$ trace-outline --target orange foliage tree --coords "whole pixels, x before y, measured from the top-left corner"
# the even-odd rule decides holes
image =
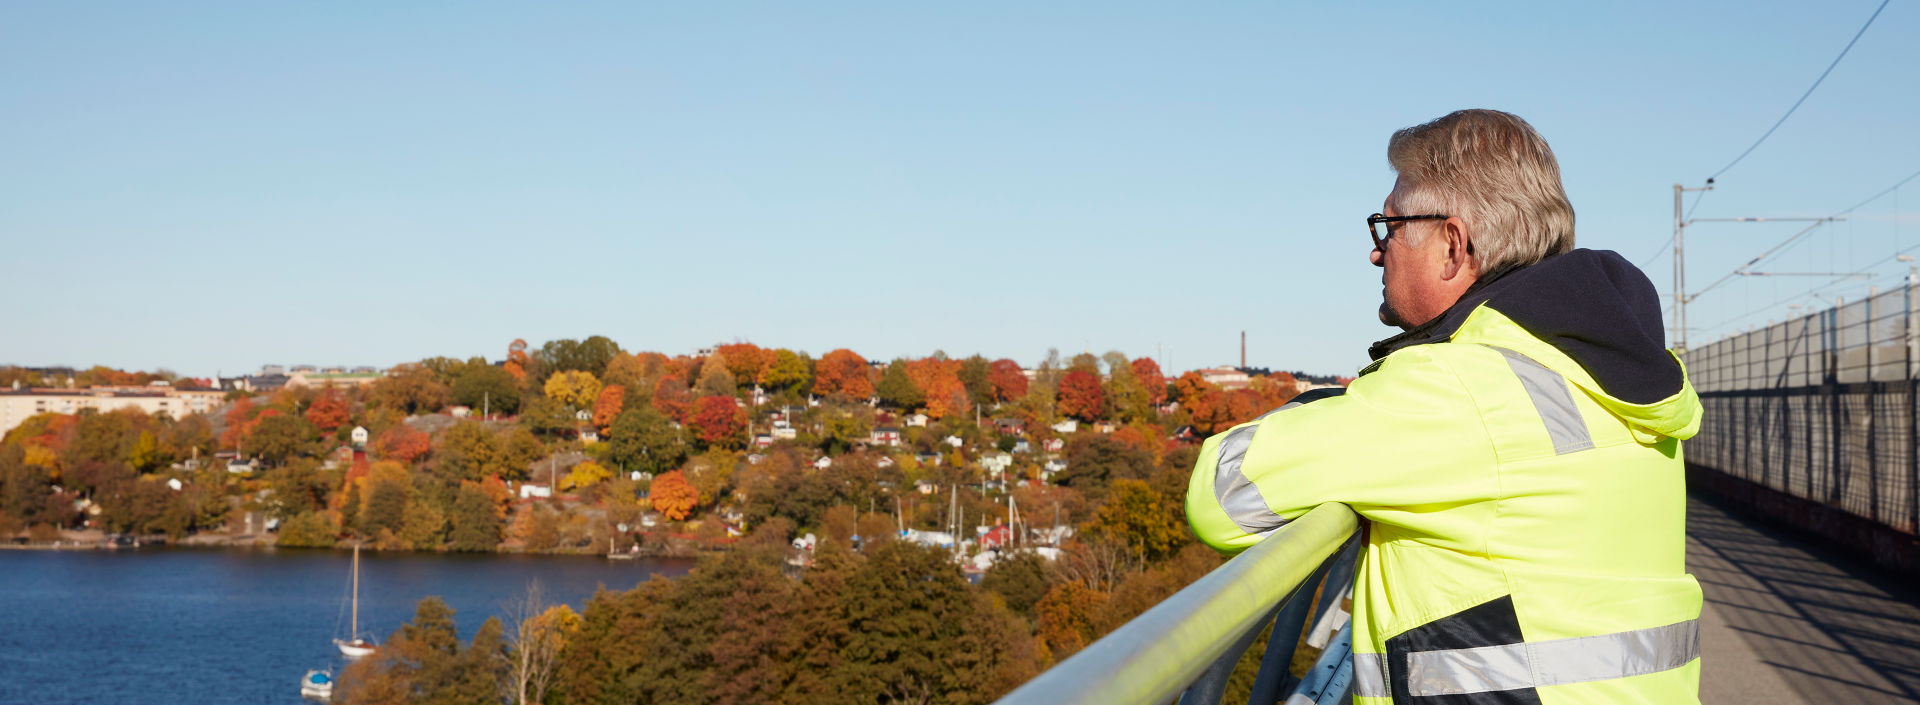
[[[398,424],[384,431],[375,441],[375,452],[382,459],[391,460],[410,465],[426,455],[430,448],[430,438],[428,434],[403,424]]]
[[[926,412],[930,418],[939,419],[968,412],[972,407],[972,402],[959,375],[963,362],[956,360],[942,360],[930,357],[908,362],[906,370],[907,377],[923,392]]]
[[[1148,393],[1150,403],[1156,406],[1166,403],[1166,380],[1156,361],[1147,357],[1141,357],[1131,361],[1130,365],[1135,376],[1146,389]]]
[[[673,375],[662,376],[656,384],[651,403],[663,416],[678,421],[684,420],[691,402],[691,397],[683,378]]]
[[[220,443],[223,448],[237,449],[244,437],[248,429],[248,425],[258,413],[251,399],[244,397],[234,403],[225,416],[225,429],[220,438]]]
[[[987,381],[993,382],[993,397],[1004,402],[1012,401],[1027,395],[1027,373],[1020,371],[1020,363],[1005,359],[1000,359],[987,366]]]
[[[1059,409],[1061,413],[1089,422],[1096,420],[1101,416],[1104,401],[1100,380],[1097,374],[1084,370],[1075,369],[1067,373],[1062,380],[1059,395]]]
[[[626,388],[621,385],[610,385],[603,388],[594,404],[592,423],[604,433],[609,430],[614,420],[623,410]]]
[[[523,339],[516,339],[510,343],[506,361],[504,367],[515,379],[517,383],[524,384],[526,380],[527,368],[531,358],[526,351],[528,346],[527,342]]]
[[[698,437],[709,446],[732,447],[741,441],[746,422],[746,412],[737,405],[732,397],[722,396],[707,396],[697,400],[689,425],[694,429]]]
[[[320,394],[311,405],[305,415],[308,421],[324,432],[333,432],[349,420],[350,412],[346,398],[337,391],[330,389]]]
[[[824,355],[816,365],[814,392],[822,395],[841,394],[855,399],[864,400],[873,396],[874,388],[868,361],[850,350],[837,349]]]
[[[764,382],[765,372],[772,362],[772,352],[750,343],[744,342],[717,346],[716,351],[724,359],[728,371],[743,388]]]
[[[698,492],[679,469],[657,476],[651,483],[649,498],[654,509],[670,520],[675,521],[683,520],[688,517],[698,501]]]

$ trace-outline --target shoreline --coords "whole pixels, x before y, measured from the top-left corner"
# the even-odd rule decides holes
[[[196,535],[177,541],[165,538],[135,539],[136,543],[128,545],[116,544],[105,538],[66,538],[54,541],[0,541],[0,551],[70,551],[133,552],[156,549],[223,550],[277,550],[350,552],[354,546],[353,541],[341,541],[333,546],[315,547],[278,546],[270,536],[246,535],[227,537],[204,537]],[[410,550],[380,551],[361,544],[372,554],[485,555],[595,557],[605,560],[622,560],[632,558],[695,558],[705,555],[730,551],[735,542],[724,539],[704,539],[672,534],[642,534],[642,550],[614,555],[596,551],[546,551],[498,550],[477,552],[441,550]]]

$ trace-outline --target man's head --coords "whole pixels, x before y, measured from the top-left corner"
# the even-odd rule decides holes
[[[1562,186],[1556,159],[1544,139],[1518,116],[1491,110],[1463,110],[1395,133],[1389,141],[1388,160],[1399,176],[1380,213],[1386,216],[1447,216],[1382,224],[1389,234],[1370,254],[1371,262],[1384,268],[1381,321],[1407,329],[1425,323],[1451,307],[1481,277],[1534,263],[1574,248],[1574,214]]]

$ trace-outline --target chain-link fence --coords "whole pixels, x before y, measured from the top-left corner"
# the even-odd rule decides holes
[[[1916,409],[1920,355],[1916,355],[1916,289],[1910,285],[1793,320],[1740,334],[1684,353],[1689,374],[1707,410],[1700,434],[1684,445],[1687,462],[1912,533],[1920,516],[1920,419]]]

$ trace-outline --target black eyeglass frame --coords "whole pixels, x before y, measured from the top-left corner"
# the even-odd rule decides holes
[[[1443,214],[1431,214],[1400,216],[1386,216],[1380,213],[1375,213],[1367,218],[1370,234],[1377,249],[1385,253],[1387,241],[1392,237],[1391,224],[1402,222],[1422,220],[1443,220],[1451,217]]]

